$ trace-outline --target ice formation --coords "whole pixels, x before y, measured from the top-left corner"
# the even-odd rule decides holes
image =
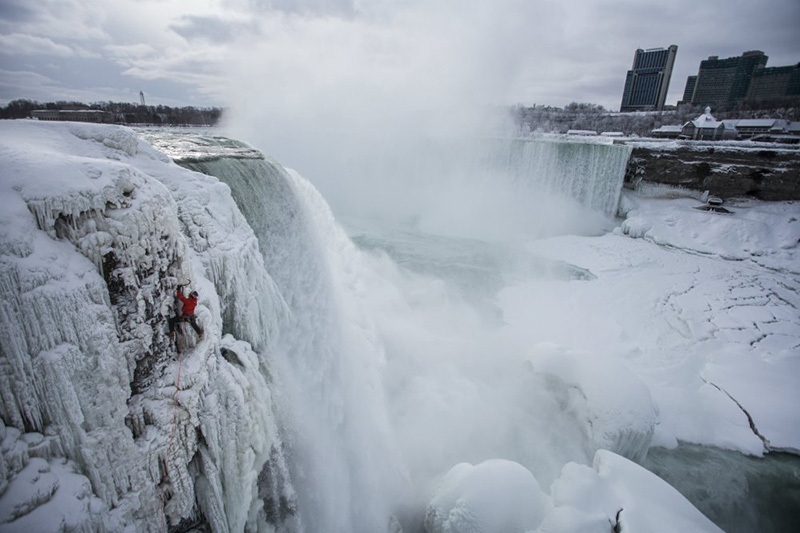
[[[653,533],[667,533],[675,531],[684,531],[717,533],[722,531],[695,508],[679,493],[667,483],[638,465],[607,450],[599,450],[595,455],[592,467],[571,463],[565,466],[560,477],[552,486],[553,508],[535,532],[540,533],[570,533],[620,531],[645,531]],[[648,498],[639,498],[645,494]]]
[[[293,494],[277,432],[263,349],[283,306],[265,269],[254,235],[231,198],[227,187],[213,179],[181,169],[126,129],[103,125],[4,123],[0,156],[4,161],[0,239],[1,341],[0,414],[9,427],[2,427],[4,460],[1,471],[0,522],[20,530],[72,498],[77,504],[69,518],[77,529],[154,531],[206,522],[216,531],[233,531],[292,522]],[[208,335],[198,344],[183,334],[180,355],[166,335],[166,321],[171,314],[176,283],[189,278],[201,295],[198,316]],[[59,486],[46,473],[57,469],[74,482]]]
[[[575,353],[553,344],[544,343],[534,347],[528,361],[533,372],[543,377],[545,386],[556,399],[561,409],[576,419],[586,436],[584,441],[590,449],[586,451],[591,458],[597,450],[605,449],[638,462],[644,458],[650,445],[658,417],[658,410],[647,387],[620,359],[607,354],[587,353]]]

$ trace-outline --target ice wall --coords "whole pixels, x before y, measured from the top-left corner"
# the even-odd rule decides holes
[[[0,212],[0,400],[2,459],[0,463],[0,524],[4,530],[56,531],[64,525],[77,530],[177,531],[203,523],[216,531],[274,528],[296,530],[295,499],[275,418],[266,347],[287,309],[266,269],[255,237],[230,196],[229,188],[216,180],[177,167],[127,129],[108,126],[4,121],[0,135],[3,208]],[[198,316],[207,336],[198,343],[192,333],[180,336],[181,354],[166,335],[166,321],[172,315],[176,282],[187,278],[201,294]]]

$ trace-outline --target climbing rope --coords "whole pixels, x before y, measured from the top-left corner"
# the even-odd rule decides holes
[[[165,477],[168,477],[168,467],[171,461],[174,442],[175,432],[177,426],[178,404],[178,393],[180,389],[180,385],[182,368],[182,360],[183,350],[177,349],[178,359],[178,363],[177,374],[175,384],[175,391],[173,395],[173,413],[168,443],[167,451],[165,459]],[[167,532],[167,519],[164,507],[164,496],[163,492],[160,488],[160,497],[159,499],[161,504],[160,508],[162,516],[162,531]]]
[[[169,466],[171,463],[177,424],[178,408],[178,395],[181,380],[183,352],[185,347],[182,342],[183,324],[177,325],[180,330],[175,344],[178,365],[175,383],[175,390],[173,396],[173,409],[172,418],[168,440],[168,445],[165,460],[165,470],[164,475],[159,485],[159,497],[161,517],[162,519],[160,524],[162,532],[167,533],[168,527],[168,523],[164,506],[165,496],[162,486],[169,478]],[[178,286],[179,287],[188,285],[191,282],[187,279],[183,284]]]

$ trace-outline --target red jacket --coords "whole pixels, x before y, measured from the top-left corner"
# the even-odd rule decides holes
[[[193,315],[198,301],[196,297],[186,297],[183,293],[180,287],[177,291],[177,298],[183,303],[182,315]]]

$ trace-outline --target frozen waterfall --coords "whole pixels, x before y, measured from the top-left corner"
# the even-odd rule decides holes
[[[616,214],[626,166],[631,150],[630,146],[584,142],[573,142],[527,139],[493,140],[487,142],[486,167],[507,176],[531,197],[548,191],[555,194],[573,199],[583,206],[612,216]]]

